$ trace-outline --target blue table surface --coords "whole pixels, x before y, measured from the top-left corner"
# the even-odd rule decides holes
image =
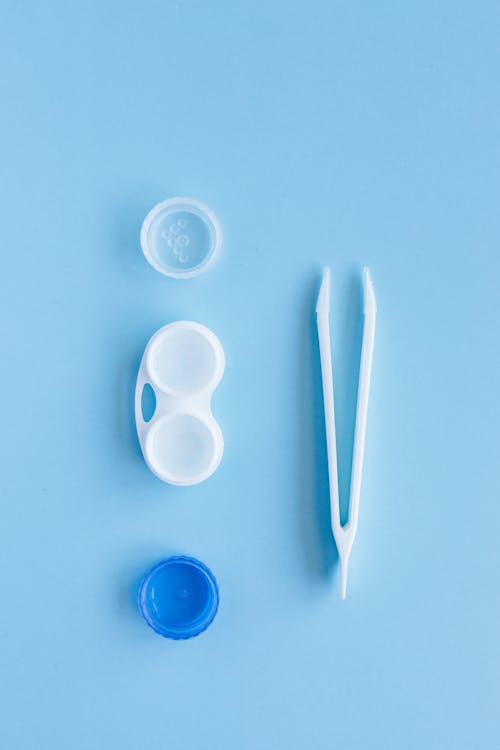
[[[7,750],[277,750],[470,750],[500,747],[499,635],[500,263],[500,173],[499,4],[492,1],[423,2],[164,0],[5,2],[0,26],[2,263],[0,290],[3,347],[0,554],[0,748]],[[228,366],[212,405],[227,442],[223,462],[212,478],[197,487],[175,488],[156,479],[141,458],[133,420],[133,392],[139,359],[153,331],[174,319],[195,319],[213,329],[224,345]],[[329,529],[328,486],[314,307],[322,265],[333,267],[332,318],[343,512],[349,481],[360,330],[359,271],[365,263],[372,269],[379,311],[358,536],[352,553],[348,600],[340,601],[337,554]],[[210,630],[189,642],[172,642],[155,635],[140,619],[135,603],[138,582],[147,567],[168,554],[192,554],[213,568],[221,588],[221,608]],[[188,194],[212,207],[225,230],[221,258],[207,274],[186,282],[165,279],[145,262],[138,241],[141,220],[157,200]]]

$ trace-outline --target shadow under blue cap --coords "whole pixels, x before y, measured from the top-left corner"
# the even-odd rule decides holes
[[[200,561],[189,556],[174,556],[158,562],[146,575],[139,590],[139,607],[142,615],[150,627],[162,636],[174,639],[187,639],[200,634],[211,624],[217,612],[219,601],[219,592],[217,582],[211,570]]]

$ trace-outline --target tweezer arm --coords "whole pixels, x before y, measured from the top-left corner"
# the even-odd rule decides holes
[[[359,507],[365,442],[368,406],[375,336],[376,310],[376,301],[373,286],[368,268],[364,267],[363,272],[364,302],[364,322],[362,343],[359,378],[354,440],[351,479],[349,507],[349,518],[346,528],[351,530],[354,538],[358,525]]]
[[[316,308],[322,381],[326,434],[328,465],[332,532],[336,541],[341,531],[339,500],[335,418],[334,394],[330,326],[329,318],[330,308],[330,268],[325,268]]]

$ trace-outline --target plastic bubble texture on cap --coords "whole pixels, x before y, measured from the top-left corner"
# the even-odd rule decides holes
[[[222,239],[222,233],[218,219],[211,210],[198,201],[188,198],[171,198],[156,205],[146,216],[141,229],[141,247],[146,258],[155,269],[167,276],[175,278],[190,278],[200,274],[209,268],[215,261],[219,252]]]

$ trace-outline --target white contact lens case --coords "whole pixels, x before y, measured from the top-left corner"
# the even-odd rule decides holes
[[[208,478],[217,469],[223,454],[224,444],[222,432],[211,411],[211,398],[223,375],[225,366],[224,350],[219,340],[213,332],[201,324],[189,321],[177,321],[163,327],[154,334],[146,346],[139,369],[135,397],[135,414],[138,437],[146,463],[153,473],[162,480],[171,484],[185,486],[196,484]],[[156,403],[151,417],[147,422],[143,410],[143,394],[148,385],[153,389]]]

